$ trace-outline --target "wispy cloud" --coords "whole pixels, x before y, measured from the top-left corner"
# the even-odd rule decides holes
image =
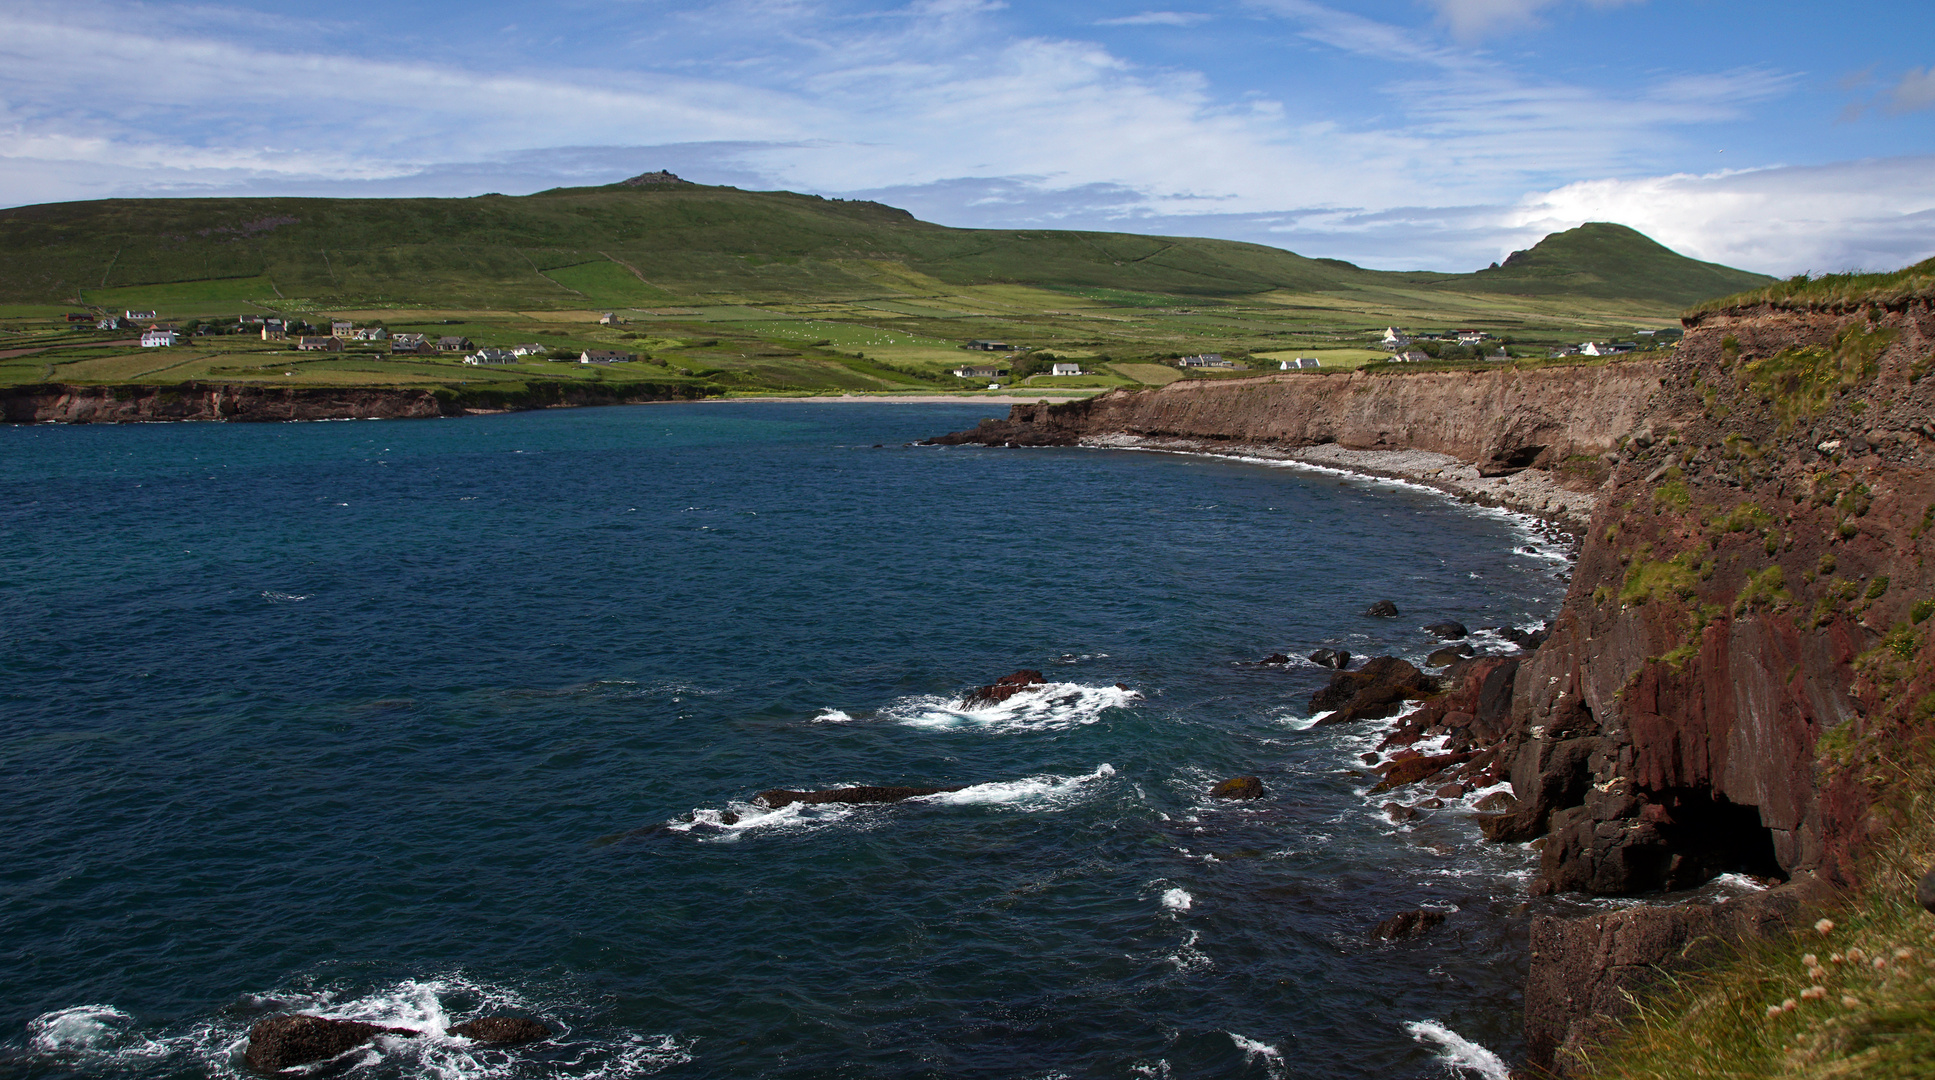
[[[1935,106],[1935,68],[1910,69],[1888,92],[1887,111],[1897,114],[1927,109]]]
[[[1455,36],[1465,40],[1473,40],[1492,34],[1537,23],[1540,14],[1546,10],[1565,4],[1569,0],[1426,0],[1438,12],[1441,20]],[[1605,8],[1640,2],[1645,0],[1584,0],[1593,7]]]
[[[1102,26],[1159,26],[1190,27],[1207,21],[1213,18],[1209,14],[1194,12],[1156,11],[1146,11],[1132,15],[1099,20],[1093,25]]]

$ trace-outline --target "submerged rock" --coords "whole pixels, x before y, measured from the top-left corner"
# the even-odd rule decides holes
[[[1338,670],[1346,669],[1350,663],[1351,655],[1348,651],[1325,648],[1319,648],[1308,656],[1309,661],[1321,666]]]
[[[1377,924],[1372,933],[1372,937],[1383,940],[1401,940],[1419,937],[1445,921],[1446,916],[1442,913],[1421,909],[1397,914]]]
[[[1481,813],[1510,813],[1516,810],[1520,804],[1512,793],[1504,791],[1495,791],[1483,797],[1477,801],[1474,808]]]
[[[1474,756],[1471,752],[1425,756],[1416,756],[1395,760],[1380,768],[1385,779],[1373,790],[1386,791],[1428,778],[1454,765],[1460,764]]]
[[[1211,790],[1210,795],[1216,798],[1246,800],[1263,797],[1264,790],[1259,778],[1255,776],[1243,776],[1226,780],[1218,784]]]
[[[522,1043],[548,1038],[553,1034],[548,1027],[531,1019],[519,1017],[482,1017],[449,1027],[448,1033],[465,1037],[477,1042],[499,1044]]]
[[[917,797],[963,790],[965,784],[939,787],[864,786],[814,791],[801,791],[777,789],[760,792],[754,801],[770,809],[778,809],[794,803],[813,804],[857,804],[890,803]]]
[[[1401,823],[1415,819],[1420,815],[1417,809],[1394,802],[1387,802],[1381,809],[1393,823]]]
[[[1290,657],[1281,653],[1274,653],[1258,663],[1265,665],[1281,665],[1290,663]]]
[[[1475,650],[1471,645],[1462,643],[1455,646],[1449,646],[1436,650],[1429,655],[1425,663],[1425,667],[1436,668],[1445,667],[1462,659],[1475,655]]]
[[[261,1071],[279,1071],[331,1058],[362,1045],[383,1034],[417,1037],[421,1032],[357,1021],[298,1014],[271,1016],[258,1021],[251,1027],[244,1059],[251,1067]]]
[[[1468,636],[1469,631],[1463,624],[1454,620],[1446,620],[1424,625],[1422,629],[1443,640],[1458,640]]]
[[[1400,614],[1399,610],[1391,600],[1380,600],[1369,607],[1364,611],[1364,615],[1370,617],[1396,617]]]
[[[995,683],[969,691],[962,699],[962,706],[968,708],[1003,703],[1016,694],[1035,686],[1045,685],[1046,681],[1040,670],[1024,669],[999,679]]]

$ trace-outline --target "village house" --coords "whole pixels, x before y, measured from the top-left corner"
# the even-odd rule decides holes
[[[458,336],[443,336],[438,338],[434,349],[439,352],[464,352],[474,347],[472,342],[466,337]]]
[[[94,316],[88,313],[69,313],[65,315],[66,322],[73,324],[85,323],[94,320]]]
[[[1396,351],[1401,349],[1411,341],[1410,337],[1394,327],[1388,327],[1381,341],[1381,346],[1389,351]]]
[[[126,310],[124,313],[124,318],[129,321],[152,321],[157,317],[157,313],[153,310],[143,311]]]
[[[332,336],[300,336],[297,342],[297,350],[302,351],[324,351],[337,352],[342,350],[342,341]]]
[[[472,366],[510,364],[516,361],[515,355],[508,349],[486,347],[462,358],[462,363]]]
[[[1477,345],[1490,338],[1488,333],[1477,330],[1459,330],[1454,332],[1457,342],[1462,345]]]
[[[1054,362],[1048,374],[1052,376],[1078,376],[1082,374],[1078,363],[1070,362]]]
[[[340,339],[348,339],[354,336],[355,328],[353,322],[342,320],[331,321],[331,336]]]
[[[548,347],[540,343],[528,343],[514,346],[511,350],[514,355],[521,358],[546,354],[550,351]]]
[[[1175,361],[1176,366],[1183,368],[1235,368],[1234,363],[1225,359],[1221,354],[1212,353],[1181,357]]]
[[[636,358],[633,353],[608,350],[585,350],[580,357],[580,364],[601,364],[631,362]]]
[[[1013,347],[1002,341],[987,339],[975,339],[967,342],[963,348],[979,351],[1013,351]]]
[[[386,340],[389,336],[386,328],[378,326],[356,329],[352,335],[352,339],[359,341],[371,341],[380,342]]]
[[[599,321],[600,325],[613,326],[620,325],[622,321],[616,312],[605,312],[600,315]]]
[[[1280,370],[1289,370],[1312,369],[1321,367],[1320,359],[1312,357],[1288,359],[1280,361]]]
[[[140,345],[145,348],[176,346],[179,341],[179,332],[173,329],[150,329],[143,332]]]
[[[1635,351],[1637,347],[1636,343],[1624,342],[1585,342],[1579,348],[1580,355],[1597,356],[1605,356],[1618,355]]]
[[[121,317],[110,315],[105,315],[96,322],[96,330],[118,330],[122,328],[122,321]]]
[[[986,365],[964,365],[951,370],[956,377],[974,379],[994,378],[1008,374],[1007,370],[997,365],[990,364]]]
[[[390,352],[395,353],[413,354],[431,352],[431,347],[426,335],[419,333],[402,333],[393,336],[390,340]]]
[[[1410,349],[1394,355],[1393,360],[1397,362],[1418,363],[1430,361],[1432,357],[1422,350]]]

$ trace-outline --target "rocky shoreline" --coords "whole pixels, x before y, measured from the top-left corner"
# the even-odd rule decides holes
[[[190,421],[269,422],[359,419],[423,419],[548,408],[669,401],[699,400],[719,390],[679,383],[618,385],[536,383],[514,390],[461,387],[285,387],[272,385],[191,382],[167,385],[149,384],[107,385],[40,384],[0,387],[0,423],[125,423]]]
[[[1561,522],[1583,534],[1571,586],[1544,645],[1511,663],[1468,666],[1392,734],[1394,740],[1457,732],[1462,750],[1402,768],[1410,773],[1509,779],[1513,800],[1478,821],[1488,840],[1535,845],[1541,861],[1530,892],[1655,900],[1589,919],[1535,915],[1525,1002],[1528,1068],[1566,1074],[1664,970],[1710,960],[1729,942],[1777,932],[1810,904],[1861,879],[1865,854],[1888,828],[1882,761],[1926,733],[1935,717],[1935,643],[1923,625],[1935,609],[1935,413],[1935,311],[1924,297],[1826,309],[1761,306],[1690,317],[1682,346],[1669,359],[1509,372],[1308,376],[1189,382],[1058,405],[1016,406],[1006,418],[932,441],[1003,446],[1094,446],[1231,454],[1395,477]],[[1775,887],[1717,905],[1659,901],[1730,871]]]

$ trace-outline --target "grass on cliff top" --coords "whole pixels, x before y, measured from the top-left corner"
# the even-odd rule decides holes
[[[1691,318],[1723,311],[1763,305],[1794,309],[1846,309],[1871,304],[1888,305],[1915,299],[1935,298],[1935,257],[1894,272],[1831,274],[1812,277],[1805,273],[1756,289],[1705,301],[1687,310],[1684,317]]]
[[[1830,909],[1808,916],[1826,918],[1832,929],[1808,925],[1787,936],[1742,946],[1730,962],[1706,971],[1669,979],[1667,988],[1644,999],[1619,1038],[1594,1053],[1584,1067],[1569,1075],[1596,1080],[1919,1080],[1935,1077],[1935,917],[1914,902],[1916,882],[1935,855],[1935,750],[1924,744],[1910,761],[1874,755],[1858,765],[1883,779],[1894,796],[1888,807],[1897,829],[1875,854],[1865,884]]]

